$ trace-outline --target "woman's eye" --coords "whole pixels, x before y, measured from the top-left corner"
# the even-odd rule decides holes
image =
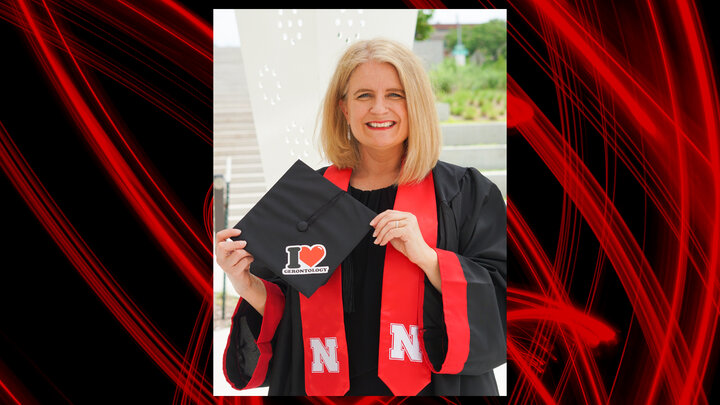
[[[369,98],[370,96],[370,94],[368,93],[363,93],[361,94],[356,98],[360,99]]]
[[[391,93],[390,92],[389,97],[394,98],[402,98],[405,97],[401,94],[397,93]]]

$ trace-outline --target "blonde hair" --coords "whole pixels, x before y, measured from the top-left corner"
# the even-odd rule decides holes
[[[408,116],[408,137],[406,141],[404,162],[396,183],[400,184],[420,182],[432,169],[438,161],[440,151],[441,135],[431,84],[419,58],[403,45],[395,41],[384,39],[374,39],[355,42],[349,47],[340,59],[329,85],[321,109],[321,128],[320,135],[323,155],[338,168],[356,168],[361,159],[358,144],[354,137],[348,135],[348,124],[339,105],[340,99],[345,99],[350,76],[360,64],[372,61],[391,64],[396,70],[405,92]]]

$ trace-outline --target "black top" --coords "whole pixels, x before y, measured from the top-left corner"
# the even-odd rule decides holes
[[[350,389],[347,395],[392,395],[392,393],[378,376],[378,358],[382,281],[385,252],[385,246],[374,245],[373,230],[370,230],[342,264],[343,297],[346,335],[348,350]],[[349,193],[356,199],[378,214],[393,208],[398,186],[392,186],[382,189],[367,191],[357,189],[350,186]]]

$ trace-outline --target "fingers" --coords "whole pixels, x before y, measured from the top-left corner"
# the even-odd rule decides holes
[[[389,209],[377,215],[370,223],[370,225],[376,228],[378,227],[378,223],[383,219],[390,215],[393,215],[400,212]]]
[[[375,238],[374,243],[378,245],[382,242],[389,232],[396,229],[394,222],[388,226],[388,222],[383,223],[379,223],[374,232],[373,235]]]
[[[247,243],[246,241],[233,241],[229,239],[232,237],[236,237],[241,234],[241,230],[233,228],[229,229],[225,229],[220,231],[216,234],[216,256],[220,258],[228,256],[234,251],[245,247]]]
[[[385,246],[387,243],[396,238],[401,238],[405,236],[406,228],[391,228],[386,226],[381,232],[381,234],[375,239],[374,244],[381,246]]]
[[[392,239],[400,237],[405,241],[412,235],[408,234],[414,230],[408,220],[399,219],[395,220],[390,219],[382,225],[382,221],[375,230],[376,235],[375,244],[383,246]]]
[[[254,257],[247,251],[243,249],[232,250],[227,256],[218,256],[217,261],[221,268],[230,276],[239,275],[244,272],[248,271],[250,264],[254,261]]]
[[[400,227],[407,224],[408,220],[412,219],[412,214],[405,212],[391,210],[387,210],[377,216],[371,221],[370,225],[375,227],[375,230],[373,234],[374,237],[377,237],[383,228],[384,228],[389,224],[393,227]],[[399,221],[396,223],[393,221]]]
[[[235,268],[236,267],[241,267],[249,265],[254,259],[254,258],[250,253],[245,250],[237,250],[232,253],[228,259],[228,263],[229,263],[231,267]],[[244,261],[248,263],[240,263]],[[244,266],[237,266],[241,264]]]
[[[232,228],[219,231],[216,235],[216,259],[221,268],[228,274],[241,274],[249,269],[250,263],[254,262],[254,256],[244,249],[247,245],[247,241],[243,240],[234,241],[229,238],[240,236],[241,230]]]
[[[230,255],[234,251],[246,248],[247,242],[243,240],[238,241],[226,240],[228,241],[219,242],[217,243],[216,254],[217,256],[222,257]]]
[[[230,228],[232,229],[226,229],[219,231],[216,235],[216,240],[219,241],[224,241],[229,238],[238,236],[241,232],[241,230],[234,228]]]

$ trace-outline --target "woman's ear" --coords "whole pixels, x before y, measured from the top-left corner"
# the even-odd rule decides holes
[[[343,99],[341,99],[338,101],[338,105],[341,110],[343,113],[347,121],[349,121],[348,118],[347,106]]]

